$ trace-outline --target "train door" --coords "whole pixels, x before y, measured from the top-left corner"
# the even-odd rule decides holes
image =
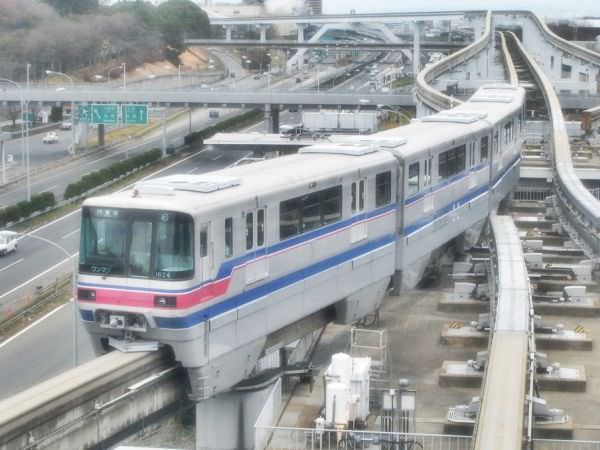
[[[265,231],[266,221],[266,207],[246,211],[245,216],[245,232],[246,236],[245,243],[246,252],[253,252],[255,257],[248,262],[245,271],[247,284],[253,283],[261,280],[267,277],[269,272],[269,262],[265,251],[266,243],[266,235]]]
[[[211,275],[213,252],[213,242],[210,238],[209,232],[210,228],[210,223],[204,223],[199,225],[199,268],[201,279],[204,281],[210,279]]]
[[[431,156],[424,160],[423,167],[423,190],[425,194],[423,205],[424,214],[434,209],[434,198],[432,192],[431,194],[432,177],[433,157]]]
[[[476,143],[477,142],[473,141],[468,143],[468,151],[467,166],[467,170],[469,170],[468,181],[468,188],[470,189],[474,188],[477,184],[477,173],[469,169],[473,168],[476,164]]]
[[[354,219],[351,231],[351,244],[367,238],[368,234],[367,227],[367,222],[360,219],[360,216],[364,214],[366,210],[366,196],[367,182],[366,178],[362,178],[351,184],[351,213]]]

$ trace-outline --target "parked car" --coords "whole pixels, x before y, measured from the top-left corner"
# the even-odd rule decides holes
[[[58,136],[56,132],[49,132],[43,137],[42,142],[45,144],[49,144],[58,143]]]
[[[17,247],[17,243],[18,233],[11,231],[6,230],[4,231],[0,231],[0,256],[3,256],[11,252],[16,251]]]
[[[60,129],[63,130],[70,130],[72,127],[72,122],[70,121],[63,121],[60,126]]]

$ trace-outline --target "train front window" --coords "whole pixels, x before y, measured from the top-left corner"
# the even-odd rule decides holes
[[[164,279],[185,279],[193,276],[193,228],[191,218],[173,213],[161,213],[157,224],[156,241],[156,261],[154,275],[155,278]]]
[[[82,212],[82,224],[79,269],[81,273],[92,273],[104,275],[116,275],[167,280],[179,280],[192,278],[194,272],[193,243],[193,225],[191,217],[176,213],[126,210],[111,208],[84,208]]]
[[[126,269],[125,256],[127,247],[128,231],[128,221],[123,216],[122,211],[114,209],[90,208],[83,211],[80,252],[80,271],[86,273],[94,273],[106,275],[123,275]]]

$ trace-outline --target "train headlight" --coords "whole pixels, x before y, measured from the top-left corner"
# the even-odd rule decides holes
[[[86,289],[80,288],[79,287],[77,296],[79,300],[90,301],[95,301],[96,299],[96,291],[91,289]]]
[[[154,306],[159,307],[167,307],[172,308],[177,306],[177,297],[173,296],[155,296],[154,299]]]

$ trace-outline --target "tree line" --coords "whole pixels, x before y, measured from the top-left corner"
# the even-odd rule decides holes
[[[83,70],[89,67],[107,65],[116,62],[127,62],[129,67],[166,57],[173,62],[177,63],[177,56],[184,48],[183,42],[185,38],[208,37],[210,33],[210,25],[206,13],[191,0],[168,0],[156,6],[145,0],[121,1],[115,4],[103,6],[95,0],[0,0],[0,77],[18,80],[25,79],[26,63],[31,64],[31,75],[33,79],[43,79],[46,69],[72,73],[82,70],[80,77],[84,79],[91,75]]]

